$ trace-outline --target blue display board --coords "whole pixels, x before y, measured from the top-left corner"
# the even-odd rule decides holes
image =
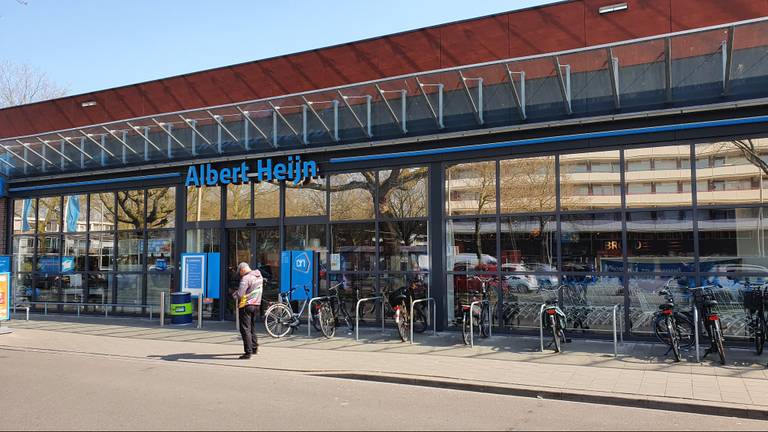
[[[194,297],[204,295],[206,276],[206,254],[200,253],[187,253],[182,255],[181,284],[181,291],[190,293]]]
[[[10,273],[11,271],[11,256],[7,255],[0,255],[0,273]]]
[[[288,292],[291,288],[295,288],[291,297],[292,300],[303,300],[308,298],[314,296],[317,277],[316,258],[316,253],[311,250],[301,250],[297,251],[283,251],[281,254],[281,292]]]
[[[207,281],[205,289],[205,297],[209,298],[218,299],[220,296],[220,268],[221,262],[220,253],[207,253]]]

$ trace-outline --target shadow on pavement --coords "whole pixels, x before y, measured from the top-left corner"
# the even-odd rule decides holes
[[[229,354],[207,354],[185,353],[177,353],[179,354],[157,355],[150,355],[149,358],[165,360],[166,361],[202,360],[239,360],[238,357],[243,353]]]

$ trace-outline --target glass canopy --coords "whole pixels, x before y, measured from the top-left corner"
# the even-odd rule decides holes
[[[137,118],[55,132],[0,140],[0,172],[11,178],[19,178],[205,158],[354,143],[407,138],[445,132],[480,129],[649,110],[758,98],[768,95],[768,18],[583,49],[422,73],[235,104]]]

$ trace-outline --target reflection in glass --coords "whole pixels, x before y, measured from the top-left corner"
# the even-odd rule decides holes
[[[382,217],[389,218],[410,218],[427,216],[427,210],[428,194],[427,183],[428,167],[420,167],[416,168],[402,168],[379,171],[379,210]]]
[[[29,301],[33,301],[33,283],[32,274],[28,273],[20,273],[12,275],[13,281],[12,285],[14,292],[14,303],[19,304],[24,303]]]
[[[118,221],[118,229],[130,229],[139,230],[144,228],[145,217],[144,210],[144,191],[140,190],[133,190],[129,191],[120,191],[117,193]]]
[[[174,236],[174,231],[148,231],[147,262],[148,270],[161,272],[166,271],[171,271],[175,264],[173,260]]]
[[[108,233],[91,233],[90,236],[88,250],[88,271],[109,271],[113,270],[114,264],[114,234]]]
[[[620,151],[610,151],[570,154],[560,155],[560,178],[561,210],[567,210],[621,208],[621,174]]]
[[[516,217],[501,217],[501,271],[520,272],[545,272],[556,271],[556,233],[557,229],[555,217],[543,215],[542,216]]]
[[[635,207],[686,206],[692,204],[692,196],[689,185],[691,181],[690,158],[690,146],[667,146],[625,150],[625,158],[626,170],[625,177],[627,194],[626,199],[627,207]]]
[[[186,220],[190,222],[215,221],[220,220],[221,200],[221,188],[217,186],[209,187],[196,187],[192,186],[187,188],[187,199]]]
[[[147,189],[147,229],[158,228],[173,228],[175,225],[175,207],[176,203],[175,194],[176,189],[173,187],[149,189]]]
[[[90,228],[91,231],[109,231],[114,229],[115,219],[115,215],[114,210],[115,206],[114,202],[115,198],[115,193],[96,193],[90,194],[90,208],[89,206]]]
[[[36,276],[34,288],[34,301],[48,301],[52,302],[59,301],[60,297],[60,274],[48,273],[46,274],[39,274]]]
[[[362,172],[335,174],[330,177],[330,208],[332,220],[359,220],[372,219],[374,215],[373,197],[375,196],[376,182],[375,172],[365,171]]]
[[[375,261],[376,255],[375,225],[372,223],[355,223],[353,224],[337,224],[331,226],[332,234],[332,238],[331,253],[340,254],[342,271],[372,271],[376,269],[376,265]]]
[[[59,273],[61,270],[60,254],[61,250],[61,237],[48,235],[47,236],[38,236],[38,246],[37,269],[38,272],[47,273]]]
[[[696,157],[697,194],[698,205],[708,205],[746,203],[765,203],[765,190],[767,186],[764,180],[768,166],[765,161],[768,156],[768,139],[747,139],[700,144],[695,145]]]
[[[160,300],[160,293],[165,291],[166,298],[170,298],[171,284],[171,274],[167,273],[160,273],[152,272],[147,274],[147,304],[154,305],[158,305]]]
[[[275,218],[279,217],[280,210],[279,209],[280,204],[279,200],[280,188],[278,184],[266,182],[253,183],[254,218]]]
[[[447,271],[495,271],[497,267],[496,234],[496,219],[469,219],[467,220],[450,220],[446,222],[447,250]]]
[[[63,232],[85,232],[87,229],[87,195],[70,195],[64,197],[64,217]]]
[[[500,173],[501,213],[542,212],[554,211],[556,204],[556,185],[555,156],[545,156],[505,160],[500,161]]]
[[[54,233],[60,231],[61,227],[61,197],[58,196],[54,197],[38,198],[38,232]]]
[[[64,235],[64,249],[62,257],[62,273],[66,273],[76,271],[85,271],[86,253],[86,236],[83,234],[79,235]]]
[[[339,294],[345,303],[346,309],[354,318],[356,302],[359,299],[373,296],[376,291],[376,277],[366,274],[336,273],[329,275],[330,285],[339,287]],[[372,307],[368,307],[361,305],[360,311],[361,315],[360,317],[361,323],[366,322],[374,322],[378,319],[379,315],[375,313]]]
[[[13,239],[13,273],[22,272],[31,272],[32,270],[34,256],[35,238],[34,236],[15,236]]]
[[[230,184],[226,186],[227,201],[226,212],[226,216],[227,220],[246,220],[251,218],[251,183],[247,183],[243,184]]]
[[[692,211],[688,210],[669,210],[665,211],[637,212],[627,213],[628,262],[630,271],[645,272],[688,272],[693,271],[694,244],[693,240]]]
[[[596,213],[592,214],[561,215],[561,249],[563,270],[572,272],[623,271],[621,231],[621,215],[610,213]]]
[[[687,288],[696,285],[694,276],[664,275],[637,275],[629,278],[630,314],[631,332],[641,334],[648,334],[653,332],[653,320],[663,299],[658,293],[662,289],[669,289],[672,294],[679,309],[690,309],[690,295]]]
[[[591,274],[587,275],[565,274],[562,280],[563,287],[562,291],[563,307],[568,319],[568,327],[582,332],[591,331],[612,331],[612,320],[607,318],[611,317],[614,305],[624,305],[624,291],[623,280],[620,276]]]
[[[143,236],[139,233],[132,231],[120,232],[118,235],[118,255],[117,259],[118,271],[142,271],[144,266],[142,250],[143,250]]]
[[[61,293],[61,298],[63,302],[76,303],[82,303],[85,299],[85,283],[86,275],[83,273],[71,273],[67,274],[63,274],[60,279]]]
[[[325,179],[315,178],[303,184],[296,186],[290,182],[286,182],[285,189],[285,213],[286,217],[310,216],[326,216],[326,198]]]
[[[113,279],[110,274],[100,273],[91,273],[87,274],[88,292],[87,302],[91,303],[112,303],[111,299],[113,286]]]
[[[449,167],[446,172],[446,215],[454,215],[488,214],[496,212],[496,163],[492,161],[460,164]]]
[[[429,270],[429,262],[427,234],[427,221],[386,221],[380,223],[380,245],[381,271],[407,271],[420,272]]]
[[[320,252],[320,257],[321,263],[325,263],[327,259],[326,255],[328,251],[326,241],[326,225],[294,225],[285,227],[285,246],[287,250],[311,250]]]
[[[32,233],[37,231],[37,200],[33,198],[26,198],[24,199],[17,199],[13,200],[13,228],[15,234],[24,233]]]
[[[216,228],[208,228],[206,229],[191,229],[186,231],[186,248],[188,252],[200,252],[207,253],[220,251],[220,247],[219,230]]]
[[[731,208],[727,209],[715,209],[699,210],[698,217],[700,264],[700,270],[705,272],[742,273],[768,274],[768,259],[766,255],[765,228],[765,217],[763,208]]]
[[[141,274],[127,274],[119,273],[117,276],[117,292],[116,303],[125,304],[142,304],[141,297]]]

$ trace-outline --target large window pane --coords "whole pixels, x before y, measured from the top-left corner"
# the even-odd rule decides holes
[[[682,145],[625,150],[626,171],[625,176],[627,194],[626,199],[626,207],[635,207],[687,206],[692,204],[690,157],[690,146]]]
[[[190,222],[215,221],[220,220],[221,200],[221,188],[217,186],[209,187],[196,187],[192,186],[187,188],[187,199],[186,220]]]
[[[618,150],[560,155],[560,175],[561,209],[568,210],[621,208],[621,179],[620,152]]]
[[[87,302],[91,303],[111,303],[113,286],[114,286],[112,275],[103,273],[91,273],[87,274],[88,292]]]
[[[35,236],[15,236],[13,239],[13,272],[29,272],[33,271],[33,261],[35,250],[34,251],[35,243]]]
[[[253,183],[253,186],[254,218],[278,218],[280,213],[279,206],[279,198],[280,188],[278,184],[266,182]]]
[[[555,156],[538,157],[504,160],[500,162],[501,213],[546,212],[555,210],[556,202],[556,187]]]
[[[166,296],[166,299],[169,299],[171,288],[171,274],[167,273],[158,273],[152,272],[147,275],[147,300],[146,304],[153,305],[158,305],[160,301],[160,293],[164,292]]]
[[[34,300],[33,295],[34,290],[33,287],[32,273],[18,273],[13,275],[13,289],[15,293],[13,302],[16,304],[22,304],[25,302]]]
[[[70,273],[61,275],[60,286],[61,284],[61,299],[63,302],[76,303],[81,303],[85,301],[85,273]]]
[[[83,233],[79,235],[64,235],[64,249],[62,259],[62,273],[77,272],[85,271],[86,255],[86,237]]]
[[[429,262],[427,234],[427,221],[385,221],[380,223],[380,231],[381,267],[381,271],[416,272],[429,271]]]
[[[117,274],[117,292],[116,303],[123,304],[142,304],[141,299],[141,288],[142,274]]]
[[[768,139],[744,139],[740,140],[701,144],[695,145],[696,159],[697,193],[698,205],[708,205],[746,203],[764,203],[766,195],[765,168],[765,161],[768,156]]]
[[[693,260],[694,256],[692,224],[692,211],[686,211],[668,210],[668,211],[634,212],[627,213],[628,259],[630,271],[645,272],[688,272],[693,271]]]
[[[251,218],[251,183],[247,183],[243,184],[230,184],[226,186],[227,201],[226,212],[226,216],[227,220],[247,220]]]
[[[629,278],[630,311],[629,312],[632,333],[644,334],[653,333],[653,319],[659,311],[658,307],[664,299],[657,294],[661,289],[668,288],[673,295],[676,305],[681,309],[690,309],[690,296],[688,288],[696,285],[694,276],[666,275],[637,275]]]
[[[340,255],[342,271],[372,271],[376,269],[375,260],[376,256],[375,225],[372,223],[356,223],[352,224],[342,224],[332,225],[332,253]]]
[[[61,276],[55,273],[36,274],[34,296],[34,301],[48,301],[55,302],[60,300],[60,284],[59,284]]]
[[[161,272],[173,269],[175,264],[173,260],[173,253],[174,231],[148,231],[147,261],[148,270]]]
[[[140,190],[133,190],[129,191],[121,191],[117,193],[118,219],[118,229],[126,230],[131,229],[136,230],[140,230],[144,228],[145,218],[144,207],[144,191]]]
[[[88,271],[109,271],[114,270],[114,234],[110,233],[90,233],[88,252]]]
[[[37,271],[43,273],[59,273],[61,270],[60,256],[59,255],[61,251],[61,237],[57,235],[54,236],[48,235],[38,237]]]
[[[109,231],[114,229],[115,219],[115,193],[94,193],[90,195],[90,205],[89,209],[90,221],[90,231]]]
[[[14,219],[13,224],[14,233],[31,233],[36,232],[37,222],[37,200],[33,198],[26,198],[13,200],[13,215]]]
[[[612,213],[596,213],[590,214],[561,215],[561,249],[563,270],[575,272],[617,271],[623,270],[621,230],[621,215]]]
[[[216,228],[210,228],[208,229],[192,229],[186,231],[186,246],[187,252],[200,252],[207,253],[220,251],[220,241],[219,230]]]
[[[419,167],[417,168],[403,168],[381,171],[379,173],[379,199],[381,216],[388,218],[404,218],[427,217],[428,190],[427,183],[428,167]]]
[[[768,259],[766,255],[765,229],[766,223],[766,217],[764,208],[730,208],[728,209],[717,209],[699,210],[698,215],[700,262],[700,270],[704,272],[743,273],[752,273],[763,274],[768,273]]]
[[[61,197],[58,196],[54,197],[39,198],[38,202],[38,216],[39,220],[38,227],[38,232],[55,233],[61,231]]]
[[[447,220],[446,230],[448,251],[446,270],[451,271],[493,271],[497,269],[496,233],[496,219],[468,219],[466,220]]]
[[[327,258],[326,225],[296,225],[285,227],[285,246],[287,250],[312,250],[320,252],[320,256],[321,262],[325,262]]]
[[[496,163],[492,161],[453,165],[446,170],[446,215],[454,215],[487,214],[496,213]]]
[[[173,228],[175,225],[175,205],[176,207],[175,187],[169,187],[165,188],[147,189],[147,228]]]
[[[85,232],[87,229],[87,195],[71,195],[64,197],[64,218],[63,231],[68,232]]]
[[[543,215],[530,217],[501,217],[501,254],[502,262],[501,267],[502,271],[521,272],[548,272],[556,270],[556,243],[557,239],[556,235],[557,229],[554,216]]]
[[[144,263],[142,251],[143,249],[143,237],[141,233],[130,231],[128,232],[120,232],[118,235],[118,258],[117,256],[118,271],[142,271],[144,268]]]
[[[362,220],[374,218],[374,211],[373,198],[375,194],[376,184],[376,179],[375,172],[368,171],[351,173],[335,174],[330,177],[331,199],[331,220]]]
[[[285,193],[285,215],[288,217],[311,216],[324,216],[327,214],[326,201],[326,179],[315,178],[301,185],[295,186],[290,182],[286,182]]]

